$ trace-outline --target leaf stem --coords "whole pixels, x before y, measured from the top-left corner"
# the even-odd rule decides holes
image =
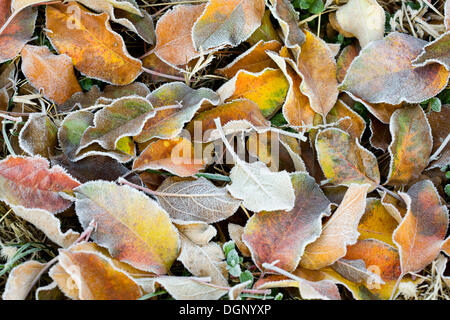
[[[147,73],[157,76],[162,77],[169,79],[181,81],[185,82],[186,80],[187,79],[176,76],[166,74],[162,73],[142,67],[142,70]]]

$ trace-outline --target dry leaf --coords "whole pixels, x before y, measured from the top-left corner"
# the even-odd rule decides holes
[[[2,297],[3,300],[25,300],[27,297],[32,284],[35,277],[45,268],[45,264],[36,261],[30,260],[19,265],[12,269],[10,273],[7,281],[5,287]]]
[[[47,158],[52,155],[54,148],[58,145],[57,132],[57,128],[55,125],[46,114],[38,113],[33,113],[29,116],[28,120],[20,132],[19,137],[19,144],[22,150],[24,150],[29,156],[40,155]]]

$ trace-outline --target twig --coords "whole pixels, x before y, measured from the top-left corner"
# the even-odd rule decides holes
[[[162,77],[169,79],[182,81],[185,82],[185,80],[187,79],[176,76],[166,74],[162,73],[142,67],[142,70],[147,73],[157,76]]]
[[[444,141],[432,156],[430,157],[429,162],[430,162],[439,158],[439,155],[446,146],[450,140],[450,134],[448,134]]]
[[[262,295],[270,294],[272,290],[268,289],[264,290],[254,289],[244,289],[243,288],[242,293],[259,294],[264,294]],[[194,281],[199,282],[212,287],[224,290],[228,290],[228,291],[233,288],[229,287],[221,286],[206,282],[201,281],[197,279],[193,279]]]

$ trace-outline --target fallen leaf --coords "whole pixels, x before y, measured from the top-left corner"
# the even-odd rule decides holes
[[[139,287],[132,278],[122,271],[114,267],[108,259],[96,253],[88,252],[72,252],[68,250],[59,250],[59,263],[64,270],[70,276],[78,290],[79,300],[137,300],[141,295],[141,291]]]
[[[93,143],[97,143],[104,148],[108,150],[112,150],[116,149],[118,143],[121,138],[128,136],[135,136],[142,132],[142,130],[147,120],[155,116],[156,112],[151,104],[147,99],[140,97],[131,97],[120,98],[108,105],[99,105],[103,108],[96,113],[93,121],[93,125],[86,129],[81,139],[79,150],[88,146]]]
[[[360,46],[356,44],[352,44],[347,46],[343,49],[336,62],[336,74],[337,80],[340,84],[344,79],[350,66],[353,61],[359,54],[361,50]]]
[[[390,168],[386,184],[391,185],[405,185],[418,177],[428,164],[433,144],[431,129],[429,125],[425,114],[420,106],[404,108],[395,111],[391,118],[390,129],[392,141],[388,148],[391,156]]]
[[[355,112],[341,100],[338,100],[335,105],[330,111],[326,117],[326,123],[337,123],[337,127],[350,134],[353,139],[357,138],[360,142],[366,127],[366,124],[363,118]]]
[[[384,35],[385,25],[385,13],[382,7],[378,4],[376,0],[351,0],[344,5],[338,8],[336,14],[336,18],[338,23],[342,29],[354,35],[358,38],[360,45],[364,48],[369,43],[373,41],[382,39]]]
[[[447,120],[450,116],[450,105],[443,105],[440,112],[431,112],[427,115],[427,119],[431,129],[433,140],[432,156],[438,152],[438,158],[430,159],[431,163],[429,165],[428,169],[438,168],[442,168],[446,166],[450,163],[450,145],[447,140],[450,133],[450,124]],[[446,146],[442,144],[447,143]],[[438,150],[442,150],[439,153]]]
[[[63,233],[61,230],[61,221],[50,212],[45,210],[36,208],[34,209],[29,209],[22,206],[10,206],[16,215],[30,223],[43,232],[49,240],[64,248],[66,248],[71,245],[79,238],[80,234],[70,229]]]
[[[239,225],[234,224],[229,222],[228,227],[228,232],[230,237],[232,241],[234,241],[237,247],[241,253],[244,257],[251,257],[251,253],[249,249],[245,243],[243,242],[242,237],[244,233],[245,228]]]
[[[28,8],[14,15],[11,11],[11,0],[2,0],[0,3],[0,25],[2,29],[5,28],[0,35],[0,63],[1,63],[14,58],[18,55],[26,43],[30,41],[35,29],[35,25],[38,13],[36,9]],[[7,22],[8,24],[4,27]]]
[[[301,50],[297,62],[298,71],[303,80],[300,86],[302,93],[308,97],[310,102],[310,107],[316,112],[325,117],[335,104],[338,96],[338,84],[336,78],[336,63],[333,55],[326,43],[309,31],[305,31],[306,38],[305,42],[300,46]]]
[[[27,297],[32,285],[35,278],[44,268],[46,265],[37,261],[30,260],[18,265],[13,269],[11,271],[8,277],[2,297],[3,300],[25,300]]]
[[[399,249],[401,264],[402,275],[412,272],[418,272],[422,270],[436,258],[444,241],[449,223],[448,210],[445,205],[441,204],[440,196],[433,185],[428,179],[415,184],[409,189],[407,193],[399,193],[407,204],[407,212],[403,220],[394,232],[393,236],[393,240]]]
[[[185,221],[174,219],[172,221],[179,231],[189,240],[193,243],[197,245],[207,245],[217,234],[217,229],[205,222],[193,221]]]
[[[30,157],[9,156],[0,162],[0,199],[8,204],[14,206],[22,206],[29,209],[41,209],[46,210],[54,214],[64,211],[71,206],[71,201],[61,197],[60,193],[71,193],[73,189],[79,186],[79,182],[75,180],[66,173],[62,167],[54,166],[50,169],[49,162],[40,156]]]
[[[424,46],[419,56],[412,62],[415,67],[419,67],[424,66],[430,63],[438,63],[444,66],[448,70],[450,71],[450,32],[446,32],[438,38]]]
[[[415,103],[420,103],[434,96],[446,87],[450,73],[442,66],[435,63],[416,68],[412,64],[412,60],[420,53],[426,42],[409,35],[396,32],[393,32],[381,40],[374,41],[361,50],[359,56],[355,58],[349,69],[345,78],[339,89],[370,103],[385,103],[396,105],[402,102]],[[395,66],[391,62],[395,60]]]
[[[118,186],[111,182],[99,181],[94,181],[82,185],[74,190],[77,197],[75,204],[76,212],[82,226],[86,229],[91,221],[95,220],[98,225],[91,238],[100,245],[107,247],[113,257],[141,270],[154,272],[158,274],[165,274],[178,255],[179,245],[179,237],[177,231],[170,221],[169,215],[154,201],[141,192],[126,186]]]
[[[22,71],[30,83],[34,87],[39,91],[43,90],[44,96],[57,104],[62,104],[68,100],[71,96],[77,92],[81,92],[82,90],[75,75],[71,58],[66,55],[53,55],[46,46],[35,46],[27,45],[21,50],[22,60]]]
[[[379,185],[380,179],[380,175],[376,158],[371,152],[361,146],[357,139],[353,138],[347,133],[339,129],[333,128],[329,128],[319,132],[316,139],[316,148],[319,162],[324,174],[330,183],[347,186],[353,183],[365,184],[366,183],[370,184],[369,192]]]
[[[313,179],[305,173],[293,173],[291,177],[295,193],[295,203],[294,208],[290,211],[276,211],[270,212],[264,211],[254,214],[248,221],[245,227],[242,239],[252,254],[252,258],[256,265],[262,270],[262,263],[271,263],[279,259],[277,266],[289,272],[295,270],[305,249],[308,244],[313,242],[319,237],[322,227],[322,218],[330,214],[330,203]]]
[[[384,124],[375,117],[371,117],[369,126],[371,135],[369,139],[370,143],[373,147],[386,152],[392,140],[389,129],[388,125]]]
[[[203,12],[205,8],[205,4],[200,4],[198,5],[178,5],[167,11],[158,21],[156,25],[156,45],[154,49],[154,52],[158,58],[170,65],[174,66],[186,64],[193,59],[201,56],[201,52],[199,52],[195,49],[192,36],[192,29],[197,20]]]
[[[46,13],[47,18],[46,22],[47,36],[57,51],[61,54],[66,54],[71,58],[76,69],[91,78],[101,79],[103,81],[118,85],[125,85],[131,83],[140,75],[142,66],[141,61],[130,56],[126,50],[124,42],[120,35],[114,32],[109,25],[109,17],[107,13],[97,14],[91,13],[75,2],[72,2],[66,5],[56,4],[47,6]],[[73,15],[74,10],[80,13],[78,15]]]
[[[393,232],[396,228],[398,226],[398,222],[392,216],[388,210],[384,206],[380,199],[374,198],[368,198],[367,200],[365,212],[360,221],[358,228],[358,232],[360,233],[359,240],[372,239],[376,239],[393,246],[392,237]]]
[[[189,177],[196,174],[205,167],[202,149],[199,156],[193,145],[187,138],[173,138],[175,139],[165,140],[160,139],[150,143],[133,162],[133,170],[137,170],[141,171],[149,169],[157,170],[158,169],[163,169],[181,177]]]
[[[175,82],[167,84],[161,86],[150,94],[147,98],[154,108],[173,106],[175,108],[168,108],[164,110],[157,111],[154,117],[147,120],[141,132],[133,138],[136,142],[141,143],[148,141],[153,138],[168,139],[174,138],[180,134],[185,124],[191,120],[204,102],[208,102],[216,106],[219,102],[219,95],[207,88],[201,88],[197,90],[192,89],[181,82]]]
[[[230,0],[225,2],[220,0],[209,0],[202,14],[196,21],[192,29],[192,37],[196,50],[207,50],[213,48],[222,47],[226,45],[236,46],[250,37],[255,30],[260,26],[264,13],[264,0]]]
[[[286,79],[282,71],[269,68],[265,68],[262,72],[254,73],[243,70],[238,71],[234,77],[220,87],[217,92],[223,101],[241,99],[247,99],[256,103],[261,110],[264,117],[269,118],[273,116],[282,106],[284,104],[287,92],[289,88],[289,83]]]
[[[280,39],[277,32],[274,27],[271,21],[271,14],[270,10],[265,10],[263,17],[261,21],[261,25],[257,28],[247,40],[247,41],[250,45],[254,45],[260,41],[262,40],[263,41],[268,42],[273,40],[280,41]]]
[[[199,221],[209,223],[214,223],[226,219],[235,213],[239,207],[240,202],[229,195],[225,188],[218,188],[211,182],[205,178],[201,177],[197,179],[184,179],[176,177],[169,177],[157,188],[157,196],[161,205],[169,214],[172,219],[184,221]]]
[[[268,41],[264,41],[260,40],[254,45],[235,59],[229,64],[223,68],[215,70],[217,73],[223,75],[228,78],[232,78],[241,70],[245,70],[249,72],[256,73],[260,72],[267,68],[271,68],[275,69],[277,66],[270,57],[266,53],[267,50],[278,52],[281,48],[281,43],[275,40]]]
[[[346,255],[347,250],[347,246],[356,243],[359,235],[357,228],[360,220],[364,213],[366,204],[366,195],[371,185],[365,184],[361,185],[351,184],[348,189],[343,200],[336,211],[332,214],[330,219],[324,224],[321,235],[317,240],[306,246],[304,253],[300,261],[300,266],[309,269],[316,270],[330,265]]]
[[[20,132],[19,137],[19,144],[22,150],[24,150],[29,156],[40,155],[48,158],[52,153],[58,142],[57,135],[57,127],[46,114],[38,113],[33,113],[29,116],[28,120]]]
[[[367,269],[365,263],[362,259],[353,260],[349,260],[341,258],[332,265],[331,264],[331,268],[345,278],[355,283],[367,282],[374,279],[370,278],[375,278],[379,283],[383,283],[382,282],[381,278],[372,272]]]

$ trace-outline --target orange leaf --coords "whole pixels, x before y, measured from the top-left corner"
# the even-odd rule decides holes
[[[277,266],[290,272],[296,269],[305,248],[310,243],[320,236],[322,224],[322,217],[330,214],[330,203],[313,179],[309,175],[302,173],[296,173],[291,175],[292,182],[296,197],[294,207],[291,211],[276,211],[270,212],[264,211],[256,213],[249,219],[245,227],[242,239],[252,253],[253,262],[262,270],[262,263],[271,263],[279,259]]]
[[[178,5],[167,11],[158,21],[156,28],[156,34],[157,40],[154,52],[161,60],[172,66],[183,65],[187,64],[189,61],[201,55],[194,47],[192,36],[192,29],[196,21],[205,9],[204,3],[199,5]]]
[[[62,104],[68,100],[71,96],[77,92],[81,92],[82,90],[75,76],[71,59],[66,55],[53,55],[46,46],[36,46],[26,45],[22,51],[22,71],[32,85],[39,90],[43,90],[45,97],[58,104]]]
[[[154,142],[151,142],[148,146],[133,163],[133,170],[159,169],[163,169],[181,177],[189,177],[194,175],[204,168],[205,164],[203,158],[203,154],[202,149],[196,151],[193,144],[188,140],[184,138],[173,138],[175,139],[166,140],[160,139]],[[200,151],[200,158],[198,157],[197,152]]]
[[[300,75],[303,80],[300,86],[300,89],[304,95],[308,96],[311,108],[318,113],[325,117],[335,104],[337,100],[338,93],[336,75],[336,63],[333,55],[327,44],[309,31],[305,31],[306,38],[305,42],[301,45],[301,50],[297,61],[297,65]]]
[[[440,196],[433,185],[428,179],[415,184],[409,189],[407,193],[400,193],[407,205],[407,212],[402,222],[394,232],[393,239],[399,249],[401,261],[402,275],[412,272],[418,272],[422,270],[436,258],[444,241],[449,223],[448,210],[445,205],[441,204]]]
[[[356,139],[361,140],[361,139],[366,127],[366,124],[363,118],[346,105],[342,100],[338,100],[334,107],[331,109],[326,118],[326,123],[332,123],[336,122],[338,123],[337,127],[349,133],[351,137]]]
[[[261,40],[249,49],[236,58],[234,61],[223,68],[216,70],[216,72],[223,75],[228,78],[231,78],[237,74],[240,70],[244,70],[255,73],[260,72],[267,68],[276,68],[277,66],[269,56],[267,55],[266,50],[277,52],[281,49],[281,45],[278,41],[274,40],[265,42]]]
[[[109,25],[109,17],[107,13],[97,14],[91,13],[75,2],[71,2],[66,5],[62,4],[47,6],[46,13],[46,28],[48,29],[47,36],[58,52],[70,56],[76,69],[91,78],[95,78],[110,83],[118,85],[125,85],[131,83],[140,75],[142,66],[141,61],[130,56],[126,50],[124,42],[120,35],[114,32]],[[80,13],[74,15],[74,10]]]
[[[59,213],[70,207],[71,201],[67,200],[60,196],[59,192],[70,192],[80,184],[68,175],[61,167],[55,166],[50,169],[48,161],[40,157],[18,157],[10,156],[0,162],[0,199],[10,205],[21,206],[32,209],[37,208],[49,211],[52,213]]]
[[[356,243],[359,235],[357,228],[365,209],[367,192],[370,186],[368,184],[360,185],[352,184],[348,189],[343,200],[337,209],[323,227],[321,235],[317,240],[306,247],[305,252],[300,261],[300,266],[309,269],[316,270],[330,265],[346,255],[348,245]]]
[[[70,276],[78,290],[79,300],[137,300],[141,295],[141,290],[131,277],[121,270],[115,268],[109,260],[98,253],[88,252],[72,252],[68,250],[60,250],[59,259],[59,263],[64,270]]]

